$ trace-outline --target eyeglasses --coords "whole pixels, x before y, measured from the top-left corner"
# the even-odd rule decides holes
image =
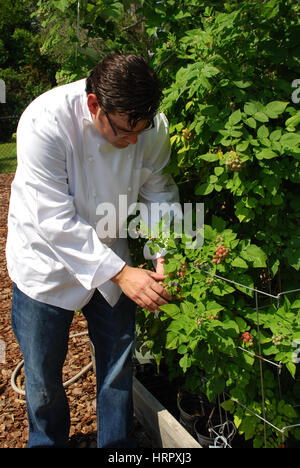
[[[108,113],[106,112],[105,111],[105,116],[106,116],[109,123],[113,131],[115,136],[123,138],[132,135],[139,135],[150,130],[154,128],[154,120],[150,121],[148,125],[144,129],[137,131],[125,131],[122,134],[118,133],[111,120]]]

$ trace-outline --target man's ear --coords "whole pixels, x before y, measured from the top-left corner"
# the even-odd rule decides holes
[[[100,106],[99,105],[96,95],[91,93],[92,94],[88,94],[87,99],[87,104],[90,111],[92,115],[96,115]]]

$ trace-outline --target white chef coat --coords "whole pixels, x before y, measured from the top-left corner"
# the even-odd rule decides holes
[[[20,119],[17,131],[17,151],[18,165],[12,185],[8,219],[8,233],[6,249],[7,266],[10,277],[25,294],[36,300],[70,310],[80,309],[88,302],[97,287],[112,307],[118,300],[122,290],[110,279],[120,271],[126,263],[130,265],[130,257],[126,238],[118,238],[118,231],[115,239],[98,237],[96,227],[99,220],[97,209],[100,203],[108,202],[118,207],[119,195],[127,195],[127,205],[136,202],[139,196],[141,202],[148,204],[152,202],[166,202],[173,203],[178,201],[178,190],[171,176],[161,173],[170,156],[167,118],[162,113],[155,116],[155,128],[139,136],[137,144],[123,149],[117,149],[100,135],[96,129],[87,106],[85,79],[76,82],[55,88],[36,98],[26,109]]]

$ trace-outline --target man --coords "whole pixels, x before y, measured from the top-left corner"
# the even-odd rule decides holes
[[[178,191],[171,177],[161,173],[169,158],[168,125],[164,114],[157,114],[160,96],[157,78],[143,58],[135,55],[116,55],[103,60],[92,72],[88,79],[61,86],[46,92],[31,103],[21,117],[17,132],[18,167],[12,184],[8,223],[8,236],[6,249],[8,270],[13,283],[12,314],[12,326],[24,357],[29,435],[28,447],[66,447],[70,425],[68,404],[62,383],[62,367],[66,356],[69,330],[74,310],[81,309],[87,320],[89,333],[95,348],[97,388],[98,447],[131,447],[135,444],[130,435],[133,421],[131,356],[134,337],[136,304],[153,312],[171,299],[161,284],[163,278],[163,257],[157,258],[157,272],[131,267],[126,237],[118,235],[123,226],[118,225],[115,238],[99,235],[97,231],[102,204],[109,203],[123,216],[124,207],[119,206],[120,194],[129,206],[139,199],[148,206],[154,202],[177,202]],[[162,254],[150,255],[146,247],[145,258],[156,258]]]

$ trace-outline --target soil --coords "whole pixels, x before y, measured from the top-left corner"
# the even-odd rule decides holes
[[[0,174],[0,301],[0,448],[27,448],[28,430],[25,397],[14,390],[11,384],[11,376],[16,367],[22,359],[18,344],[11,328],[10,317],[12,290],[12,284],[6,269],[5,250],[7,231],[7,217],[11,183],[15,174]],[[97,432],[95,399],[96,393],[96,381],[94,372],[92,368],[65,389],[69,401],[71,421],[70,438],[70,448],[96,448],[96,430]],[[91,361],[89,346],[89,340],[87,335],[71,337],[71,335],[87,331],[87,325],[83,316],[75,314],[71,327],[68,352],[63,371],[65,381],[73,377],[85,366]],[[153,443],[136,419],[134,433],[140,448],[154,448]],[[18,387],[24,390],[24,377],[21,369],[20,375],[16,378]]]

